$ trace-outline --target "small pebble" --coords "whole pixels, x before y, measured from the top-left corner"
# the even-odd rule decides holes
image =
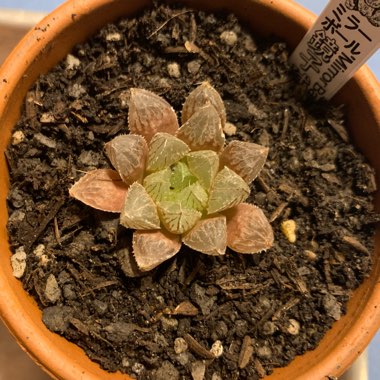
[[[8,221],[10,222],[8,223],[18,223],[22,222],[25,218],[26,213],[20,210],[15,210],[10,216]]]
[[[128,107],[130,96],[130,91],[126,90],[121,92],[118,97],[119,99],[120,108],[123,109],[129,108]]]
[[[74,310],[68,306],[51,306],[53,307],[48,307],[43,310],[42,317],[43,322],[47,326],[49,330],[56,332],[64,333],[70,325],[70,319],[72,318]]]
[[[25,140],[25,136],[23,132],[21,131],[15,131],[12,136],[11,144],[14,146],[19,144]]]
[[[302,152],[302,156],[305,161],[312,161],[314,158],[314,150],[310,148],[304,148],[306,149]]]
[[[193,380],[203,380],[205,375],[206,367],[205,363],[202,361],[196,361],[192,363],[191,368],[191,373]]]
[[[40,122],[43,123],[53,123],[55,122],[55,118],[53,114],[54,113],[48,112],[44,112],[46,113],[42,113],[40,117]]]
[[[95,137],[93,132],[91,131],[89,131],[88,134],[87,138],[89,139],[87,140],[94,141]]]
[[[61,290],[55,277],[53,274],[50,274],[47,279],[45,287],[45,295],[48,300],[53,303],[57,302],[61,296]]]
[[[180,372],[176,369],[172,363],[166,360],[162,364],[160,368],[155,371],[154,379],[157,380],[179,380],[180,376]]]
[[[162,327],[165,331],[166,330],[176,329],[178,325],[178,320],[173,318],[169,318],[163,317],[160,319],[162,326]]]
[[[140,363],[134,363],[132,367],[132,371],[137,374],[138,374],[138,375],[142,373],[145,369],[144,365]]]
[[[190,74],[194,74],[193,75],[198,73],[200,69],[201,65],[199,61],[193,60],[195,61],[190,61],[187,65],[187,69]]]
[[[275,323],[274,323],[270,321],[266,321],[263,326],[262,331],[264,335],[272,335],[277,331],[277,327],[276,327]]]
[[[295,172],[297,172],[298,171],[300,167],[300,163],[297,157],[294,156],[290,158],[289,157],[288,164],[289,169]]]
[[[238,38],[235,32],[233,31],[225,31],[221,33],[220,38],[222,42],[229,46],[232,46],[236,44]]]
[[[287,332],[292,335],[298,335],[300,330],[300,324],[297,320],[293,319],[289,319],[289,324],[287,328]]]
[[[223,380],[220,374],[216,372],[215,371],[212,375],[211,380]]]
[[[210,350],[210,351],[214,356],[216,358],[220,357],[223,353],[223,346],[221,341],[219,340],[218,340],[214,342]]]
[[[215,327],[211,335],[212,339],[217,340],[223,338],[225,338],[227,335],[229,330],[227,324],[223,321],[217,321]]]
[[[264,119],[268,117],[268,114],[264,111],[256,106],[254,103],[249,103],[248,108],[248,112],[254,116],[258,119],[260,120]]]
[[[11,261],[12,271],[13,276],[17,278],[21,278],[23,275],[25,271],[26,267],[26,253],[24,249],[24,247],[19,247],[16,251],[11,257]]]
[[[316,261],[318,257],[316,253],[310,250],[305,250],[304,253],[305,256],[308,260],[312,261]]]
[[[95,310],[98,314],[102,315],[107,311],[108,307],[107,303],[97,299],[95,300],[94,301],[93,305],[95,309]]]
[[[106,41],[115,42],[117,42],[122,40],[122,35],[120,33],[116,32],[112,33],[108,33],[106,36]]]
[[[154,334],[153,341],[156,343],[160,346],[163,347],[168,347],[169,345],[169,344],[164,334],[161,334],[157,332]]]
[[[295,243],[296,239],[296,223],[294,220],[290,219],[288,220],[286,220],[281,223],[281,229],[283,233],[290,243]]]
[[[56,143],[53,139],[49,138],[44,135],[40,133],[36,133],[34,136],[34,139],[41,144],[49,148],[54,149],[56,148]]]
[[[251,36],[247,35],[243,43],[244,44],[244,48],[250,52],[255,52],[257,49],[256,45],[254,41]]]
[[[128,367],[130,366],[130,362],[128,358],[124,357],[122,360],[121,365],[124,367]]]
[[[33,252],[35,256],[40,257],[45,253],[45,245],[43,244],[39,244],[34,250]]]
[[[270,347],[268,346],[260,346],[262,347],[258,347],[256,351],[258,356],[263,359],[269,359],[272,355],[272,351]]]
[[[169,76],[173,78],[180,78],[181,76],[180,67],[178,63],[171,63],[167,65],[167,68]]]
[[[73,284],[68,284],[63,286],[63,295],[65,299],[72,300],[76,299],[76,294],[74,289],[75,289]]]
[[[74,56],[70,54],[68,54],[66,58],[66,66],[68,70],[71,70],[75,68],[80,66],[81,61],[77,58]]]
[[[10,200],[12,204],[15,208],[19,208],[23,206],[25,204],[25,200],[24,193],[19,190],[15,189],[10,195]]]
[[[45,254],[45,247],[43,244],[39,244],[34,250],[33,252],[35,256],[39,258],[39,263],[41,266],[45,266],[49,261],[49,257]]]
[[[323,298],[322,302],[324,307],[327,314],[336,320],[340,319],[342,314],[341,305],[337,299],[336,298],[336,297],[331,294],[327,293]]]
[[[174,350],[176,354],[180,354],[188,350],[188,345],[184,338],[178,337],[180,338],[176,338],[174,342]]]
[[[226,135],[228,136],[232,136],[236,134],[237,130],[237,128],[234,124],[227,122],[224,126],[223,130]]]
[[[176,356],[176,360],[183,366],[185,366],[189,363],[190,357],[190,355],[188,351],[181,353]]]
[[[78,99],[82,96],[87,92],[84,86],[83,86],[80,84],[76,83],[74,84],[68,88],[68,95],[73,98]]]

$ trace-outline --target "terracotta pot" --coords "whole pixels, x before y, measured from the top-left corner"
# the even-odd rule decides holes
[[[8,176],[4,153],[12,128],[19,117],[20,107],[28,89],[41,73],[47,71],[66,55],[75,44],[84,40],[102,26],[118,17],[130,15],[149,4],[149,0],[93,0],[79,1],[73,0],[66,3],[48,16],[25,37],[5,62],[0,73],[0,233],[0,306],[1,316],[23,349],[27,351],[37,363],[53,377],[59,379],[85,380],[96,379],[127,379],[125,375],[107,373],[86,357],[81,349],[48,330],[41,321],[41,313],[33,299],[25,293],[19,281],[12,276],[6,225],[7,218],[6,203],[8,188]],[[347,315],[337,322],[324,338],[317,349],[297,358],[285,368],[277,369],[267,379],[325,379],[328,374],[338,376],[343,373],[364,349],[380,325],[380,229],[376,235],[376,245],[373,270],[370,276],[354,294],[349,304]],[[311,24],[314,16],[293,2],[282,0],[221,0],[217,1],[197,0],[181,0],[190,6],[209,10],[228,9],[250,25],[255,33],[265,35],[274,34],[281,37],[294,47]],[[368,69],[364,66],[333,100],[339,103],[346,103],[348,111],[349,127],[356,144],[362,151],[380,174],[380,93],[379,84]],[[376,201],[377,211],[380,211],[380,195],[378,191]]]

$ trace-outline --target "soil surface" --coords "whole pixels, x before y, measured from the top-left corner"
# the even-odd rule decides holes
[[[42,76],[27,95],[23,112],[7,151],[11,180],[9,199],[9,230],[11,245],[21,263],[19,275],[26,289],[37,301],[43,311],[43,320],[47,327],[83,348],[89,357],[108,371],[121,371],[139,379],[258,379],[287,364],[296,356],[314,348],[334,322],[343,316],[350,294],[370,272],[373,228],[379,217],[374,213],[370,194],[376,189],[373,170],[351,144],[344,123],[343,109],[308,99],[288,63],[288,50],[283,42],[263,41],[250,35],[232,15],[214,15],[173,6],[160,5],[132,19],[125,19],[107,26],[86,42],[76,47],[70,55],[48,74]],[[104,144],[118,134],[127,133],[128,89],[132,87],[146,88],[161,95],[170,102],[178,113],[187,94],[206,79],[218,90],[225,102],[228,120],[237,127],[228,130],[228,141],[235,139],[262,144],[270,148],[268,159],[260,177],[254,181],[249,201],[261,207],[271,221],[275,234],[274,247],[266,252],[254,255],[240,255],[230,251],[223,257],[208,256],[183,248],[178,255],[144,277],[130,278],[125,275],[125,250],[130,248],[131,233],[118,225],[117,215],[95,211],[68,197],[68,188],[88,170],[110,166],[103,152]],[[292,218],[297,224],[297,241],[291,244],[280,230],[280,223]],[[22,264],[26,253],[26,270]]]

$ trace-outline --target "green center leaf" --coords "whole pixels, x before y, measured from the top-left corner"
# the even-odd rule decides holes
[[[171,169],[167,168],[151,174],[146,177],[143,182],[143,185],[148,193],[152,198],[156,202],[166,199],[166,198],[170,191],[171,183]]]
[[[195,226],[195,225],[201,217],[202,213],[196,210],[183,207],[180,203],[176,202],[168,201],[158,202],[158,211],[162,222],[166,229],[170,232],[174,234],[182,234],[188,231]]]
[[[203,151],[190,152],[186,157],[189,168],[192,174],[197,177],[203,187],[207,190],[209,190],[219,169],[219,158],[217,153],[213,151],[209,150],[201,150]]]
[[[186,163],[180,161],[175,164],[171,166],[172,173],[171,176],[170,181],[172,190],[176,191],[180,191],[184,189],[197,181],[197,179],[190,171]]]

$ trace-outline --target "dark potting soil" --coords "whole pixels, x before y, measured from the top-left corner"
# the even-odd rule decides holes
[[[43,320],[47,327],[83,348],[89,357],[107,370],[125,372],[140,379],[256,379],[271,373],[274,367],[284,366],[296,356],[314,348],[333,323],[345,313],[347,299],[370,271],[373,227],[378,218],[374,213],[370,194],[376,189],[373,170],[351,144],[343,122],[343,109],[308,99],[288,63],[288,50],[283,42],[263,41],[250,35],[232,15],[215,15],[161,4],[132,19],[125,19],[107,26],[86,42],[76,47],[70,55],[49,73],[42,76],[27,95],[23,112],[7,151],[11,180],[9,199],[9,237],[14,252],[26,252],[27,266],[21,279],[25,288],[36,300],[43,311]],[[267,163],[253,186],[249,201],[260,206],[271,220],[275,235],[274,247],[266,252],[254,255],[241,255],[230,251],[223,257],[205,256],[184,247],[178,255],[143,277],[131,279],[125,275],[125,250],[130,244],[130,232],[119,226],[117,215],[95,211],[68,197],[68,188],[88,170],[109,166],[103,151],[104,144],[118,134],[127,133],[128,89],[135,86],[148,89],[165,97],[178,113],[187,94],[204,80],[208,80],[224,98],[228,120],[237,127],[227,130],[228,138],[254,142],[270,147]],[[292,218],[297,224],[297,241],[291,244],[281,232],[280,223]]]

